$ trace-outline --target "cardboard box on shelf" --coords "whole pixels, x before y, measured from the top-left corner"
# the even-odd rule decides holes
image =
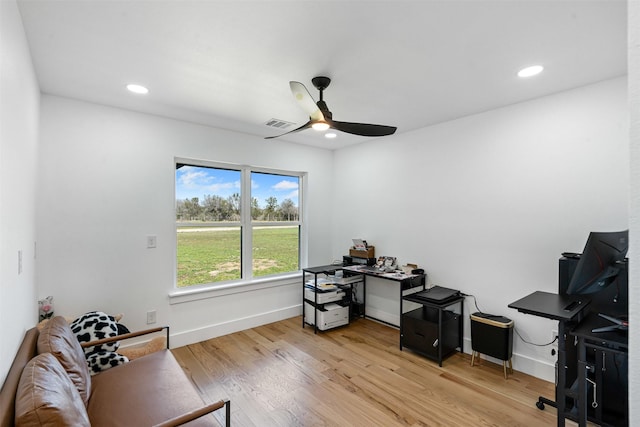
[[[375,246],[369,246],[364,250],[357,250],[353,248],[350,248],[349,253],[350,256],[360,258],[375,258]]]

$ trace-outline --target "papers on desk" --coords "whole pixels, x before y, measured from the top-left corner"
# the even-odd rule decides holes
[[[339,287],[336,285],[345,285],[362,281],[362,276],[352,276],[350,277],[341,277],[317,278],[317,284],[313,279],[309,280],[305,283],[305,286],[312,289],[316,289],[320,291],[328,291],[337,289]]]
[[[357,272],[379,277],[383,278],[387,278],[397,280],[401,279],[417,277],[417,274],[407,274],[401,270],[397,270],[390,272],[385,272],[374,266],[355,265],[351,266],[346,266],[342,269],[349,271]]]
[[[361,239],[352,239],[354,245],[354,249],[357,250],[366,251],[367,249],[367,243],[365,240]]]
[[[396,279],[400,279],[408,277],[410,277],[413,275],[408,275],[401,271],[394,271],[396,272],[381,273],[380,276],[387,278]]]

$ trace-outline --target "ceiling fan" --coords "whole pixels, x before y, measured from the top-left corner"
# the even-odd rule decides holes
[[[302,83],[294,81],[290,81],[290,87],[293,95],[303,110],[308,113],[310,120],[303,125],[295,129],[280,135],[267,137],[264,139],[270,139],[311,128],[320,131],[326,130],[330,128],[355,135],[373,137],[385,136],[393,134],[397,128],[391,126],[337,121],[332,119],[332,115],[323,99],[323,91],[329,86],[331,79],[327,77],[320,76],[312,78],[312,83],[319,91],[320,100],[316,103],[306,88]]]

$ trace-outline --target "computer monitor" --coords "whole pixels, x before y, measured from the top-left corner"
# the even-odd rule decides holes
[[[602,290],[615,281],[628,250],[628,230],[617,232],[591,232],[567,289],[567,294],[578,295],[591,294]]]

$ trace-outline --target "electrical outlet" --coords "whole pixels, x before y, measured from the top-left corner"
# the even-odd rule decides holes
[[[156,310],[151,310],[146,313],[147,317],[147,324],[152,324],[156,323]]]
[[[155,235],[148,235],[147,238],[147,248],[156,248],[157,244],[157,236]]]

